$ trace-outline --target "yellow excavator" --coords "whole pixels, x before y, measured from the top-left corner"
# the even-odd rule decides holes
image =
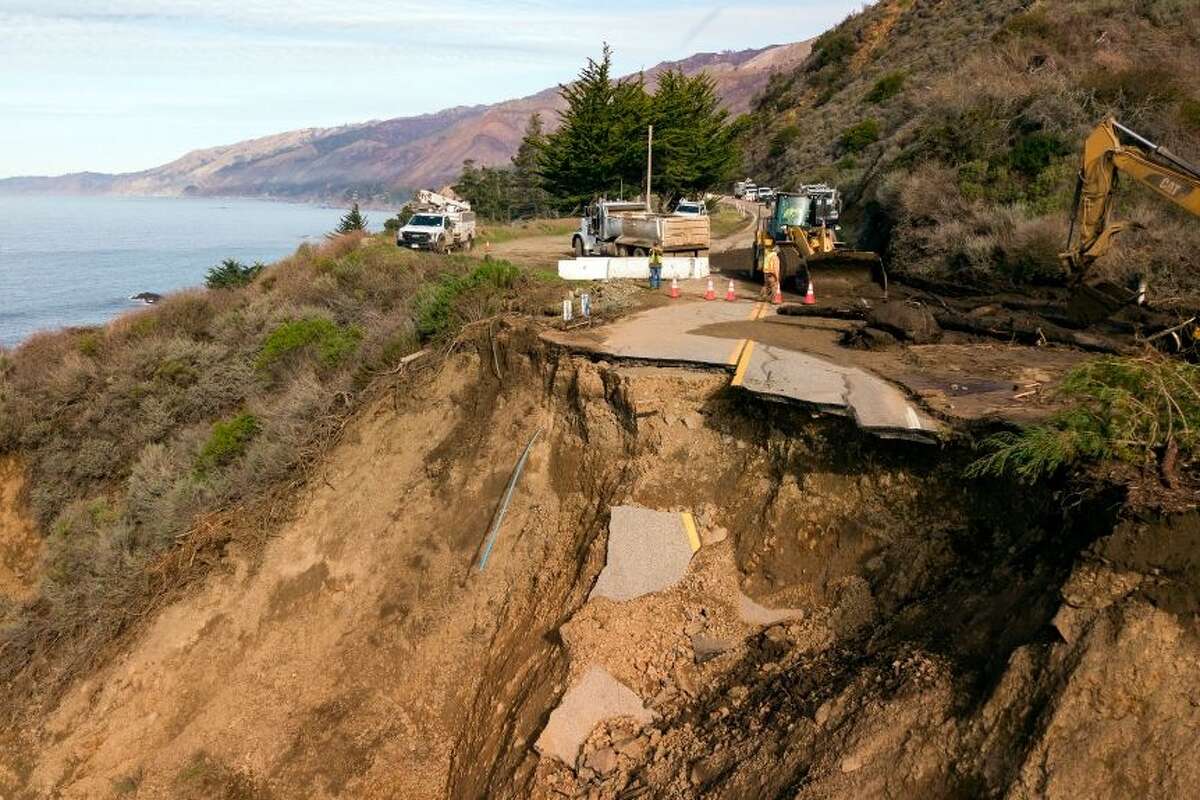
[[[1093,263],[1111,249],[1113,237],[1127,227],[1128,223],[1111,221],[1113,202],[1119,173],[1123,173],[1194,214],[1200,217],[1200,169],[1110,118],[1097,126],[1085,141],[1080,172],[1077,180],[1067,251],[1061,255],[1072,278],[1080,282],[1086,277]]]
[[[872,252],[851,250],[836,238],[842,202],[839,190],[823,183],[800,186],[798,192],[777,192],[769,215],[759,218],[754,244],[753,267],[755,278],[760,275],[767,250],[777,245],[780,257],[781,281],[794,280],[798,289],[803,292],[814,274],[819,274],[823,282],[830,278],[848,282],[858,289],[873,283],[880,287],[886,297],[887,279],[879,254]]]
[[[1123,173],[1170,201],[1200,217],[1200,169],[1121,124],[1111,117],[1099,124],[1085,140],[1075,192],[1067,248],[1061,255],[1073,288],[1067,309],[1068,318],[1078,324],[1091,324],[1106,319],[1122,307],[1145,302],[1146,287],[1144,280],[1129,292],[1111,283],[1088,281],[1093,264],[1111,250],[1115,236],[1128,227],[1130,223],[1113,221],[1112,214],[1119,175]],[[1194,339],[1197,332],[1193,319],[1178,327]],[[1172,332],[1177,345],[1183,345],[1178,333]]]

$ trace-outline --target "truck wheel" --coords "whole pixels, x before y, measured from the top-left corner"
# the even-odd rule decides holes
[[[583,241],[581,237],[577,236],[573,238],[572,246],[575,257],[579,258],[583,257],[584,253]]]

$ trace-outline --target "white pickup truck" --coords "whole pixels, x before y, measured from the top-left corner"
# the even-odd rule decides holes
[[[414,213],[407,223],[397,233],[397,246],[443,253],[456,250],[467,251],[472,250],[476,233],[476,220],[468,202],[450,199],[435,193],[422,190],[414,199]]]

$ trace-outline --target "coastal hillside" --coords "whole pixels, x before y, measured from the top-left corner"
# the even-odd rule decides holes
[[[440,186],[457,177],[465,160],[488,166],[506,163],[516,151],[530,115],[538,112],[552,131],[563,103],[555,86],[531,96],[490,105],[452,108],[433,114],[325,128],[304,129],[189,153],[176,161],[141,172],[116,175],[84,173],[47,178],[17,178],[0,181],[0,191],[95,193],[180,196],[190,195],[255,196],[301,199],[335,200],[355,191],[363,198],[389,199],[419,187]],[[733,52],[697,54],[680,61],[661,63],[645,72],[650,85],[663,70],[680,69],[689,74],[706,71],[714,78],[725,105],[733,114],[746,111],[773,73],[795,67],[809,54],[810,42]]]
[[[1005,286],[1061,280],[1058,254],[1064,247],[1080,148],[1089,130],[1109,115],[1195,164],[1200,158],[1200,91],[1190,77],[1200,73],[1200,15],[1187,0],[1029,2],[1021,0],[883,0],[818,38],[807,61],[773,80],[758,101],[746,147],[757,177],[787,185],[831,180],[845,190],[862,244],[886,252],[894,270],[969,286]],[[1112,253],[1098,264],[1110,278],[1124,280],[1137,272],[1148,276],[1157,303],[1198,305],[1200,228],[1194,219],[1147,190],[1125,180],[1118,199],[1118,215],[1141,226],[1122,235]]]

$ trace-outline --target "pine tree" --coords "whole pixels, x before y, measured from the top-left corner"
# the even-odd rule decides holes
[[[623,183],[638,186],[645,163],[644,138],[650,111],[650,101],[645,92],[643,77],[615,83],[611,77],[611,48],[605,44],[600,62],[589,59],[576,81],[560,88],[560,94],[568,107],[560,113],[560,128],[548,137],[539,159],[539,169],[547,191],[563,206],[568,208],[581,206],[600,194],[615,194]]]
[[[654,180],[656,190],[671,202],[687,195],[699,195],[728,179],[737,165],[739,157],[734,127],[729,123],[728,112],[721,108],[714,81],[705,72],[690,77],[676,69],[660,74],[652,105],[655,128],[654,149]]]
[[[343,234],[366,230],[368,219],[361,213],[358,202],[354,202],[351,208],[340,220],[336,233]]]
[[[548,212],[549,197],[538,169],[539,163],[546,146],[546,138],[540,113],[535,113],[530,116],[520,145],[516,154],[512,159],[512,170],[513,216],[517,218],[535,218],[543,216]]]

